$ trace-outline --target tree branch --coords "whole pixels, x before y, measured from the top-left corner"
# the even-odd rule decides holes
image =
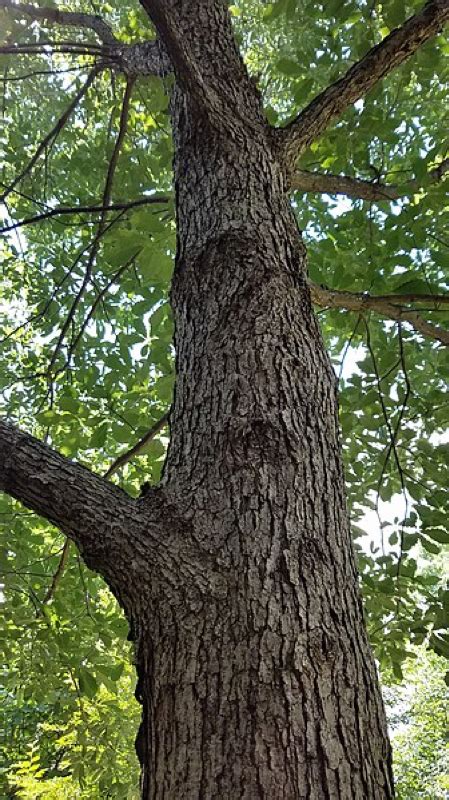
[[[449,347],[449,331],[426,321],[417,309],[404,307],[404,304],[423,302],[431,306],[434,311],[449,303],[449,296],[419,295],[414,294],[374,296],[364,293],[356,293],[329,289],[310,282],[311,299],[313,303],[324,308],[340,308],[361,313],[369,311],[373,311],[381,316],[400,322],[407,322],[413,327],[415,331],[427,337],[435,339],[444,345]]]
[[[98,57],[105,55],[109,52],[107,48],[100,46],[95,43],[69,42],[42,41],[34,43],[19,43],[3,45],[0,46],[0,54],[13,55],[43,55],[48,57],[51,53],[79,55]],[[113,56],[115,51],[112,51]]]
[[[253,136],[266,136],[266,122],[262,112],[259,96],[249,76],[235,41],[230,14],[226,3],[207,0],[192,0],[187,8],[177,0],[139,0],[155,26],[173,67],[178,83],[206,114],[211,123],[236,135],[243,128],[251,130]]]
[[[125,543],[123,534],[115,520],[125,519],[131,512],[133,502],[122,490],[61,455],[33,437],[0,420],[0,490],[4,491],[56,525],[65,535],[74,540],[88,561],[97,563],[95,568],[107,578],[109,574],[108,559],[115,558],[123,564],[122,548]]]
[[[297,159],[308,146],[321,135],[333,120],[340,116],[352,104],[367,94],[380,80],[410,57],[422,44],[437,34],[449,18],[449,0],[429,0],[420,12],[410,18],[399,28],[390,33],[382,42],[374,47],[341,78],[322,92],[286,127],[275,132],[282,159],[288,171],[292,170]]]
[[[220,597],[227,591],[226,580],[218,570],[214,557],[202,549],[192,540],[190,523],[184,521],[174,507],[167,502],[161,489],[153,488],[140,501],[135,501],[117,486],[58,453],[32,436],[0,419],[0,489],[55,525],[68,537],[76,543],[87,565],[103,576],[128,613],[137,602],[143,602],[141,588],[145,587],[172,602],[185,604],[188,594]]]
[[[133,79],[128,79],[123,98],[118,132],[113,151],[109,162],[102,199],[103,210],[101,214],[97,232],[91,246],[83,280],[81,286],[74,299],[62,328],[46,373],[51,376],[52,370],[66,335],[67,331],[74,320],[79,305],[83,297],[91,277],[101,238],[105,232],[107,226],[106,221],[107,209],[111,202],[113,182],[121,150],[128,126],[128,121],[133,85]]]
[[[87,92],[100,71],[100,67],[94,67],[89,74],[85,82],[73,98],[71,102],[52,129],[39,144],[33,156],[19,174],[12,181],[0,196],[0,203],[3,203],[16,186],[32,169],[48,145],[53,142],[64,127],[71,115]]]
[[[290,188],[298,191],[312,193],[325,193],[331,195],[344,195],[354,199],[361,199],[371,201],[392,201],[413,194],[430,185],[437,183],[443,179],[449,170],[449,158],[446,158],[436,167],[428,172],[424,180],[412,180],[396,185],[380,184],[350,177],[326,173],[321,173],[298,169],[293,173],[290,183]]]
[[[67,537],[65,541],[58,565],[53,577],[50,585],[43,599],[42,603],[45,604],[49,603],[53,598],[59,582],[64,572],[67,562],[70,549],[70,541]]]
[[[139,42],[128,45],[122,45],[115,51],[110,54],[117,58],[119,66],[126,75],[130,77],[135,77],[149,75],[163,77],[171,73],[173,70],[171,61],[164,47],[160,41],[155,41]]]
[[[149,75],[164,76],[172,71],[171,62],[164,48],[159,41],[149,41],[126,44],[120,41],[113,33],[110,27],[99,15],[80,12],[62,11],[56,8],[40,7],[27,3],[16,3],[11,0],[0,0],[0,7],[19,17],[28,17],[36,21],[63,27],[72,27],[82,30],[91,30],[95,32],[102,44],[101,46],[93,42],[37,42],[8,44],[0,47],[0,54],[48,54],[45,48],[50,48],[55,52],[64,52],[76,55],[87,55],[102,56],[109,62],[109,66],[114,66],[122,71],[129,77],[135,77],[139,75]]]
[[[51,25],[55,24],[60,26],[69,27],[75,27],[79,29],[89,29],[95,32],[100,40],[105,44],[116,44],[118,41],[108,24],[99,15],[84,13],[66,11],[62,11],[56,8],[44,7],[40,7],[27,3],[17,3],[12,0],[0,0],[0,8],[6,9],[16,16],[22,17],[27,16],[35,21],[42,21]]]
[[[140,453],[149,442],[165,427],[168,422],[169,416],[169,412],[168,412],[162,416],[140,440],[132,447],[127,451],[123,453],[115,460],[104,474],[104,478],[109,477],[119,470],[123,466]]]
[[[113,284],[117,282],[123,273],[134,263],[136,256],[133,257],[123,264],[120,268],[109,280],[101,291],[99,291],[89,311],[86,315],[82,323],[78,332],[69,346],[66,361],[64,368],[67,368],[70,364],[71,359],[84,333],[98,306],[105,296]]]
[[[20,228],[29,225],[35,224],[58,216],[84,214],[93,214],[114,211],[123,211],[130,210],[137,207],[158,203],[163,204],[169,203],[171,199],[169,196],[152,195],[147,197],[138,198],[133,201],[112,203],[106,207],[102,205],[83,206],[61,207],[51,208],[47,211],[37,215],[32,216],[11,224],[0,229],[0,234],[6,233]]]

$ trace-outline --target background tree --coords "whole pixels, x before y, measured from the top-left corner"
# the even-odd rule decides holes
[[[171,297],[176,325],[177,386],[171,416],[171,441],[162,487],[133,503],[117,489],[2,423],[2,487],[75,539],[87,563],[103,575],[124,608],[137,642],[138,694],[145,707],[139,750],[144,766],[143,797],[183,790],[189,796],[238,793],[241,780],[250,796],[310,791],[319,796],[391,796],[385,726],[371,660],[364,640],[349,544],[336,433],[334,382],[307,297],[326,310],[322,326],[332,358],[343,361],[349,345],[361,345],[357,371],[349,371],[340,399],[350,498],[354,512],[401,492],[405,509],[378,550],[359,552],[364,593],[379,658],[392,661],[398,675],[408,641],[429,640],[438,653],[448,653],[442,627],[444,595],[437,578],[420,569],[413,549],[419,543],[431,552],[444,542],[444,445],[428,436],[443,429],[447,412],[442,393],[447,372],[445,309],[444,175],[447,169],[442,98],[444,40],[434,39],[449,14],[447,1],[420,5],[351,3],[250,5],[195,4],[194,11],[156,2],[135,6],[59,9],[2,3],[4,27],[4,254],[4,400],[11,420],[36,432],[60,452],[118,478],[132,495],[143,480],[158,481],[173,383],[172,323],[166,296],[175,250],[168,96],[172,95],[177,256]],[[122,625],[66,543],[51,550],[49,527],[5,498],[5,631],[20,631],[25,659],[37,670],[53,662],[54,691],[69,680],[78,699],[118,680],[110,648]],[[24,679],[17,648],[9,646],[14,666],[8,689]],[[309,244],[310,276],[306,281],[304,252],[289,201]],[[234,17],[236,37],[253,78],[248,78],[234,45],[229,16]],[[337,194],[349,195],[351,203],[334,203]],[[149,18],[162,39],[154,42]]]
[[[391,702],[389,713],[392,729],[392,741],[395,753],[395,772],[397,796],[402,800],[417,800],[423,798],[430,800],[444,798],[449,784],[449,756],[447,744],[447,707],[448,691],[444,681],[444,660],[420,647],[413,655],[413,660],[407,663],[405,670],[407,681],[402,685],[386,691],[387,706]]]

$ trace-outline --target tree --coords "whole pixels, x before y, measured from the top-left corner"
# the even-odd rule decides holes
[[[388,690],[386,701],[390,700],[391,706],[389,716],[393,733],[392,740],[396,754],[395,763],[396,790],[399,798],[406,800],[444,798],[449,782],[448,758],[446,728],[447,687],[443,681],[445,661],[420,647],[413,655],[413,659],[407,666],[407,681],[405,685]]]
[[[355,20],[343,14],[341,31],[357,52],[351,26],[368,22],[375,44],[341,76],[345,43],[328,65],[341,75],[308,102],[314,84],[308,68],[286,56],[277,63],[278,72],[301,76],[294,100],[302,109],[281,127],[273,125],[287,95],[264,110],[260,88],[242,60],[231,20],[242,9],[215,2],[143,1],[144,17],[129,8],[105,8],[111,20],[82,11],[1,2],[13,38],[4,45],[7,86],[21,85],[27,74],[16,72],[18,59],[34,58],[33,81],[52,68],[51,92],[28,95],[28,104],[8,106],[10,128],[2,202],[19,219],[6,224],[5,268],[18,266],[21,247],[29,246],[31,278],[24,269],[7,273],[7,299],[21,297],[19,325],[5,327],[6,345],[19,346],[20,373],[8,377],[5,395],[14,421],[23,423],[34,410],[46,443],[6,422],[1,423],[1,489],[55,525],[76,544],[86,564],[102,575],[124,611],[135,647],[142,720],[136,744],[142,770],[142,797],[289,797],[376,798],[393,796],[390,750],[374,662],[365,632],[344,489],[335,375],[311,305],[356,311],[356,328],[366,336],[374,400],[382,466],[373,486],[409,491],[398,439],[411,392],[404,352],[410,337],[444,370],[441,346],[449,342],[440,318],[447,302],[438,262],[446,244],[433,229],[437,266],[424,283],[376,272],[371,248],[372,285],[323,285],[308,278],[305,247],[289,197],[293,191],[341,193],[377,204],[409,196],[440,201],[448,160],[425,132],[426,157],[413,166],[416,176],[400,184],[385,182],[383,162],[374,182],[302,169],[329,128],[359,100],[368,103],[384,79],[438,34],[449,17],[448,0],[433,0],[395,29],[403,4],[391,11],[354,2]],[[171,272],[173,228],[165,113],[170,93],[177,248],[170,295],[175,330],[176,382],[170,413],[170,442],[161,481],[134,498],[107,479],[146,446],[153,447],[153,464],[162,456],[154,436],[164,428],[171,391],[170,324],[164,293]],[[401,544],[397,562],[385,553],[377,559],[400,642],[405,640],[416,571],[405,529],[416,521],[406,514],[396,534]],[[443,469],[437,458],[434,471],[421,477],[427,499],[417,490],[423,543],[445,542],[438,482]],[[108,413],[113,422],[110,433],[119,442],[130,438],[123,430],[132,419],[140,435],[131,450],[118,456],[103,478],[66,456],[103,452],[109,435]],[[300,22],[317,13],[282,0],[265,11],[276,27],[280,16]],[[385,377],[402,373],[400,407],[394,421],[388,415],[393,398],[384,396]],[[107,126],[94,87],[110,91],[113,102],[123,84],[118,122],[115,106]],[[394,356],[373,350],[392,336],[388,322],[371,331],[373,314],[395,323]],[[425,82],[435,83],[432,73],[409,71],[409,103]],[[413,605],[417,635],[425,636],[439,613],[426,617]],[[41,605],[49,605],[68,556],[65,544],[59,567]],[[87,69],[67,103],[68,70]],[[135,32],[150,21],[158,37],[136,42]],[[403,451],[425,417],[419,396],[420,422],[410,418]],[[317,249],[332,261],[332,240],[317,236]],[[248,58],[253,27],[236,31]],[[30,147],[24,112],[40,142]],[[448,647],[435,622],[434,647]],[[138,363],[149,344],[151,371]],[[56,448],[66,413],[73,418]],[[159,419],[149,419],[148,404],[161,411]],[[404,218],[414,216],[413,204],[404,203]],[[398,255],[414,263],[402,241]],[[318,46],[304,64],[320,59]],[[41,131],[56,107],[56,121]],[[153,336],[145,343],[149,314]],[[32,322],[39,332],[26,342]],[[81,341],[94,340],[81,354]],[[438,374],[433,392],[442,392]]]

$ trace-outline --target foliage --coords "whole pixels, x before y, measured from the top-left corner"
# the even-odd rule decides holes
[[[173,333],[168,298],[176,235],[171,182],[172,149],[168,113],[170,79],[138,78],[133,85],[126,129],[112,181],[112,203],[155,200],[117,211],[57,215],[5,232],[1,249],[0,400],[2,414],[100,473],[144,436],[169,408],[173,384]],[[449,598],[432,559],[449,540],[443,509],[447,499],[447,446],[441,437],[448,423],[447,385],[449,356],[435,341],[423,339],[407,325],[333,309],[319,312],[323,333],[341,382],[341,421],[349,497],[370,634],[380,662],[399,678],[410,645],[426,642],[441,656],[449,656],[447,617]],[[105,786],[111,797],[126,797],[135,770],[129,760],[138,711],[132,699],[128,649],[123,646],[127,627],[101,581],[83,567],[73,548],[50,599],[46,600],[65,544],[49,525],[4,496],[0,500],[3,590],[0,632],[5,659],[3,727],[12,738],[3,746],[4,770],[21,784],[21,798],[38,797],[44,780],[44,797],[96,797],[94,786]],[[425,47],[350,110],[302,156],[300,167],[395,183],[417,177],[425,188],[398,202],[370,202],[296,193],[292,204],[309,249],[310,276],[314,281],[341,290],[441,294],[448,283],[447,197],[444,184],[426,185],[425,174],[447,155],[447,122],[442,116],[448,72],[447,45],[442,36]],[[269,121],[282,125],[384,35],[422,5],[421,0],[401,2],[279,0],[270,4],[239,0],[230,7],[248,67],[259,83]],[[106,69],[98,74],[67,122],[3,202],[3,227],[59,207],[100,206],[122,119],[125,79]],[[1,189],[5,189],[23,171],[38,146],[87,79],[94,56],[38,52],[32,55],[3,55],[2,160]],[[168,433],[163,429],[112,478],[135,496],[142,482],[159,480]],[[137,3],[99,3],[95,5],[124,43],[155,35]],[[4,41],[40,43],[49,39],[48,29],[0,9]],[[365,510],[402,495],[405,513],[382,518],[383,547],[357,527]],[[51,29],[53,40],[86,41],[86,32]],[[442,309],[426,312],[429,319],[444,325]],[[80,1],[63,7],[90,11],[90,3]],[[352,353],[358,357],[353,369],[343,366]]]
[[[392,734],[397,795],[399,800],[445,800],[449,786],[449,755],[447,733],[447,712],[448,690],[443,679],[445,665],[443,660],[421,647],[413,653],[414,660],[405,664],[406,679],[402,685],[384,691]]]
[[[4,713],[6,723],[11,723],[13,717],[34,716],[34,730],[31,722],[28,736],[23,736],[21,742],[12,742],[15,761],[8,769],[7,777],[9,785],[22,800],[34,800],[39,797],[48,800],[64,798],[68,800],[100,800],[106,797],[116,800],[135,800],[139,797],[138,780],[138,766],[134,748],[135,733],[138,723],[138,706],[131,701],[131,688],[135,678],[129,665],[124,676],[117,684],[104,674],[100,678],[104,681],[90,698],[84,695],[78,698],[78,707],[74,710],[69,693],[55,705],[35,706],[30,698],[20,706],[14,696]]]

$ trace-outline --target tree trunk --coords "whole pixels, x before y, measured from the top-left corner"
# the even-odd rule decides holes
[[[171,421],[171,442],[163,480],[165,495],[192,525],[194,541],[229,575],[226,597],[189,599],[174,605],[153,603],[137,622],[139,694],[144,716],[137,743],[143,770],[143,799],[180,798],[289,798],[370,800],[393,797],[389,747],[384,712],[372,656],[366,638],[348,522],[338,430],[337,384],[312,310],[306,282],[305,249],[288,203],[283,170],[274,156],[268,129],[261,125],[256,135],[235,136],[208,122],[178,86],[173,99],[178,235],[178,250],[171,297],[175,321],[177,379]]]

